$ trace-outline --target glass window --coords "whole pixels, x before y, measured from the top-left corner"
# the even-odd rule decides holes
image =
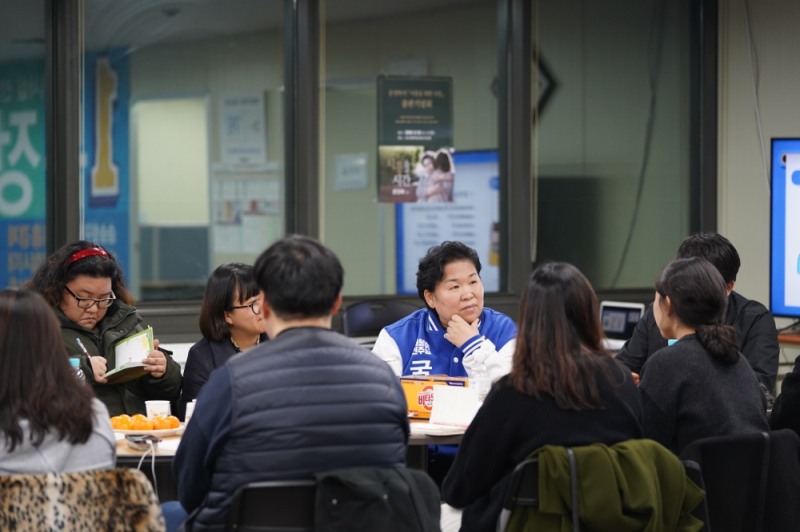
[[[345,295],[415,294],[416,263],[429,247],[447,239],[464,241],[478,250],[484,264],[482,275],[488,291],[499,291],[499,206],[497,158],[498,133],[497,70],[497,2],[493,0],[440,0],[421,2],[375,2],[358,12],[351,8],[361,2],[329,1],[322,12],[320,133],[321,137],[320,232],[323,239],[338,255],[346,268]]]
[[[82,236],[113,249],[124,265],[127,279],[138,300],[147,301],[201,298],[208,274],[219,264],[236,261],[248,263],[284,232],[283,114],[282,103],[283,71],[282,0],[201,0],[110,3],[88,0],[86,4],[83,103],[83,181]]]
[[[628,0],[610,0],[602,2],[535,2],[535,69],[540,90],[538,114],[534,117],[537,230],[536,261],[559,260],[575,263],[589,278],[597,290],[650,287],[659,271],[673,255],[682,238],[690,232],[690,200],[691,192],[689,140],[691,85],[689,78],[690,50],[689,2],[671,2]]]
[[[3,244],[0,253],[0,287],[21,285],[44,260],[46,253],[45,223],[46,215],[45,76],[45,31],[44,0],[0,0],[0,49],[0,240]]]

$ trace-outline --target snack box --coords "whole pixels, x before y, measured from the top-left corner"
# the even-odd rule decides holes
[[[412,418],[429,419],[433,405],[433,386],[438,385],[443,385],[465,387],[469,387],[469,381],[467,377],[452,377],[444,375],[430,375],[417,377],[405,376],[400,378],[401,385],[404,391],[408,407],[408,416]]]

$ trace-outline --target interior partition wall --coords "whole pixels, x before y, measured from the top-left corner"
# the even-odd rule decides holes
[[[714,228],[713,209],[715,205],[716,2],[699,0],[681,2],[476,0],[429,2],[275,1],[242,29],[232,30],[228,16],[215,15],[194,26],[181,20],[216,2],[164,2],[150,0],[124,18],[121,9],[103,15],[118,25],[117,38],[135,35],[137,27],[153,29],[148,8],[163,32],[128,52],[129,113],[137,103],[192,101],[192,116],[208,124],[194,146],[206,145],[203,169],[181,178],[190,181],[205,171],[201,184],[180,194],[161,176],[166,207],[152,210],[140,196],[128,216],[129,228],[169,219],[146,237],[152,248],[146,261],[139,246],[127,258],[139,271],[130,274],[145,316],[162,333],[162,341],[192,341],[198,337],[196,321],[203,280],[218,259],[250,261],[269,241],[285,233],[300,232],[319,237],[339,253],[350,275],[346,280],[347,301],[376,296],[415,300],[414,294],[402,293],[396,271],[373,286],[358,268],[397,269],[397,233],[384,227],[387,254],[376,261],[372,246],[330,209],[349,205],[349,217],[397,207],[377,204],[378,154],[378,77],[453,78],[454,152],[496,151],[498,285],[486,295],[487,304],[515,316],[517,300],[533,265],[544,260],[569,260],[585,270],[601,295],[643,300],[649,296],[652,281],[685,232]],[[87,219],[87,195],[86,133],[99,117],[87,123],[89,72],[99,64],[91,53],[100,4],[91,0],[47,1],[48,85],[47,250],[89,234],[103,235],[103,218]],[[194,258],[179,269],[192,272],[191,280],[149,279],[155,270],[170,273],[168,239],[196,242],[203,260]],[[220,129],[223,121],[251,118],[264,127],[263,145],[255,148]],[[127,171],[137,173],[148,157],[129,144]],[[132,111],[126,138],[133,138],[138,121],[159,113]],[[200,201],[190,214],[168,208],[183,201]],[[335,151],[337,138],[354,138],[352,151]],[[361,114],[349,122],[340,115],[350,108]],[[366,231],[378,218],[355,225]],[[395,211],[383,218],[396,225]],[[240,150],[254,149],[240,160]],[[242,2],[243,9],[260,3]]]

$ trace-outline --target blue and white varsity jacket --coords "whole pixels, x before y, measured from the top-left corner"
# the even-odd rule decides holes
[[[467,358],[467,368],[473,363],[485,362],[492,382],[510,372],[517,331],[516,323],[508,316],[488,308],[483,308],[478,325],[479,334],[470,339],[459,348],[444,338],[446,330],[439,321],[436,313],[430,309],[423,308],[385,328],[380,333],[372,350],[378,357],[387,362],[398,376],[419,375],[443,375],[463,377],[468,376],[464,363]]]

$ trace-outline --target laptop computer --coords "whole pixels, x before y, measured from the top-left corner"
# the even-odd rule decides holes
[[[641,303],[637,303],[614,301],[601,301],[600,306],[600,316],[601,326],[606,337],[604,341],[604,346],[608,349],[614,351],[618,351],[631,336],[636,325],[643,315],[645,309],[645,305]]]

